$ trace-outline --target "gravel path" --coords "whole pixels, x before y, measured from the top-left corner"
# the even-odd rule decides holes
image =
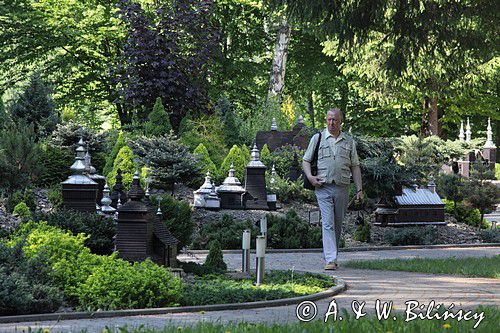
[[[423,257],[430,258],[495,256],[500,253],[500,247],[483,247],[479,248],[460,248],[370,251],[341,253],[339,270],[333,273],[344,279],[348,286],[348,290],[334,297],[337,307],[350,310],[353,301],[366,302],[365,310],[369,313],[374,311],[375,301],[378,299],[384,302],[393,301],[396,311],[405,309],[405,301],[415,300],[422,304],[427,304],[433,300],[448,307],[452,302],[455,306],[454,311],[460,308],[472,308],[482,305],[500,306],[500,284],[498,280],[483,278],[470,278],[416,273],[364,270],[343,268],[341,263],[347,260],[358,260]],[[0,324],[0,332],[27,332],[27,328],[49,328],[51,332],[78,332],[82,329],[92,332],[101,332],[106,326],[110,328],[124,326],[133,327],[141,325],[148,327],[162,327],[169,325],[183,326],[202,321],[213,321],[222,322],[237,321],[260,322],[296,322],[296,305],[262,309],[219,311],[200,313],[189,313],[83,320],[69,320],[54,322]],[[291,269],[321,273],[325,273],[322,269],[324,264],[321,253],[288,253],[271,253],[266,257],[268,269]],[[225,254],[224,258],[230,269],[240,269],[240,259],[239,254]],[[332,299],[317,301],[317,319],[323,318]],[[206,255],[198,254],[194,257],[184,255],[180,258],[202,262]]]

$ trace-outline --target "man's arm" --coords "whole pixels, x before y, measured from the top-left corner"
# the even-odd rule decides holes
[[[363,198],[362,184],[362,180],[360,166],[358,165],[351,167],[351,170],[354,182],[357,190],[356,197],[357,200],[362,200]]]
[[[309,180],[312,185],[316,187],[319,187],[323,184],[320,182],[321,178],[317,176],[313,176],[311,173],[311,165],[309,161],[303,160],[302,163],[303,170],[305,175]]]

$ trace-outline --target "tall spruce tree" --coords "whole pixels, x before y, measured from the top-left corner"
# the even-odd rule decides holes
[[[33,124],[35,132],[39,138],[49,135],[55,128],[59,120],[59,116],[56,111],[54,103],[51,94],[51,90],[43,81],[38,74],[34,74],[29,79],[28,85],[22,93],[18,97],[10,108],[10,114],[12,119],[17,122],[23,121],[29,124]]]

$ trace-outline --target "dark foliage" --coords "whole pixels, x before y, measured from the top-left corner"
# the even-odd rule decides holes
[[[116,233],[116,228],[112,219],[100,215],[74,211],[70,210],[60,210],[60,211],[49,213],[48,214],[38,213],[34,215],[34,221],[45,221],[50,225],[58,227],[69,231],[73,234],[84,233],[91,236],[85,241],[85,245],[90,248],[91,252],[97,254],[107,255],[112,253],[114,247],[113,238]]]
[[[40,170],[39,166],[40,150],[37,143],[33,125],[27,125],[22,122],[18,124],[10,124],[0,130],[0,190],[4,190],[10,192],[20,188],[24,188],[33,183],[36,179]]]
[[[28,188],[27,188],[23,190],[17,190],[13,192],[9,195],[6,203],[6,207],[8,211],[12,212],[15,206],[22,202],[23,202],[28,206],[31,211],[35,211],[36,207],[36,203],[34,194],[32,189]]]
[[[102,171],[106,162],[106,157],[108,153],[106,149],[106,140],[107,136],[106,132],[98,134],[85,128],[74,122],[68,122],[63,124],[58,124],[51,137],[50,144],[61,149],[66,149],[74,156],[77,144],[81,135],[83,139],[88,146],[89,152],[92,158],[91,164],[96,168],[98,173]],[[71,164],[67,166],[69,170]]]
[[[179,249],[190,244],[195,225],[191,217],[192,213],[190,205],[187,202],[175,200],[171,195],[162,195],[160,205],[163,215],[163,221],[171,233],[179,240],[178,247]],[[157,202],[157,196],[152,196],[152,202]]]
[[[310,248],[321,247],[321,229],[310,225],[307,221],[301,219],[294,210],[291,210],[283,217],[267,214],[268,226],[267,246],[273,248]]]
[[[50,186],[61,182],[67,179],[67,178],[71,173],[70,167],[74,161],[74,152],[72,153],[69,149],[57,147],[50,144],[45,144],[41,150],[41,172],[37,182],[38,185],[43,186]]]
[[[437,235],[436,234],[436,230],[431,226],[416,226],[414,227],[407,227],[391,229],[387,230],[385,237],[385,241],[390,244],[395,246],[398,245],[422,245],[435,244]]]
[[[17,123],[22,122],[29,124],[33,124],[37,137],[44,137],[51,134],[59,120],[59,116],[55,109],[55,107],[51,95],[51,89],[43,82],[38,74],[35,74],[30,77],[28,85],[22,93],[18,97],[10,108],[10,115],[13,121]]]
[[[0,315],[11,315],[53,312],[59,308],[62,303],[63,295],[61,291],[50,285],[49,275],[50,269],[44,262],[43,255],[28,259],[23,255],[21,242],[12,249],[0,241]]]
[[[253,222],[249,220],[242,221],[240,220],[236,220],[228,214],[224,214],[221,219],[215,221],[202,224],[198,234],[194,240],[192,247],[196,249],[207,249],[209,244],[216,239],[221,244],[222,249],[241,249],[242,243],[242,234],[245,229],[251,229],[251,235],[258,235],[259,230]]]
[[[119,94],[127,109],[118,112],[122,124],[130,122],[135,111],[139,120],[146,119],[147,111],[152,109],[154,101],[160,97],[175,129],[189,110],[195,115],[208,109],[208,99],[205,87],[209,64],[215,56],[217,35],[210,19],[212,3],[208,1],[175,0],[159,6],[152,17],[148,16],[145,11],[139,4],[125,0],[121,2],[120,17],[127,27],[128,32],[119,67],[114,69],[120,88]]]

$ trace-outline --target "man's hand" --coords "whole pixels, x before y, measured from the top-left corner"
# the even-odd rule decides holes
[[[308,178],[311,184],[315,187],[319,187],[323,185],[324,181],[325,180],[320,177],[316,176],[310,176]]]
[[[360,190],[356,193],[356,199],[354,200],[361,202],[362,202],[364,198],[363,192],[364,191]]]

